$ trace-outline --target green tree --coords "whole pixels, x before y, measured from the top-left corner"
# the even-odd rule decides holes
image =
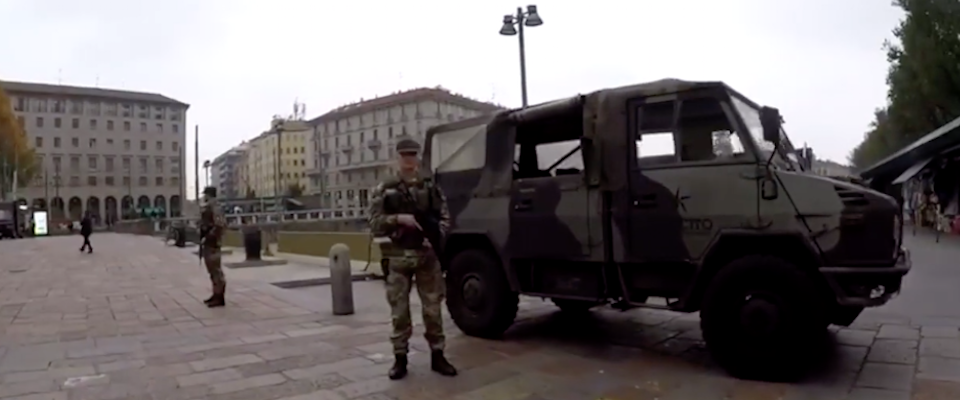
[[[10,98],[2,88],[4,83],[0,82],[0,195],[6,195],[12,188],[14,174],[16,171],[18,187],[24,187],[30,184],[37,174],[39,170],[35,154],[29,143],[22,125],[14,113]]]
[[[921,137],[960,116],[960,3],[955,0],[896,0],[894,4],[905,12],[905,17],[893,31],[898,43],[888,42],[884,45],[890,65],[887,79],[888,89],[888,104],[885,110],[879,110],[864,139],[850,154],[850,162],[857,168],[867,167]]]

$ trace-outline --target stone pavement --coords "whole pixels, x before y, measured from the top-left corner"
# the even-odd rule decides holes
[[[286,399],[434,400],[503,399],[521,400],[646,399],[788,399],[958,399],[960,390],[960,318],[907,318],[876,313],[864,314],[851,329],[834,330],[835,345],[819,371],[802,384],[783,384],[737,381],[713,367],[700,342],[697,317],[654,310],[635,310],[623,313],[604,309],[579,317],[564,315],[540,299],[524,299],[516,326],[502,342],[464,337],[448,322],[448,354],[462,372],[454,379],[430,373],[420,326],[416,327],[411,377],[394,383],[384,377],[389,364],[388,320],[381,282],[356,283],[356,315],[335,318],[330,311],[328,286],[286,291],[258,281],[229,280],[227,308],[208,310],[200,301],[209,294],[205,273],[189,250],[168,247],[153,238],[102,233],[95,237],[96,254],[77,254],[78,237],[56,237],[0,242],[0,400],[129,399]]]

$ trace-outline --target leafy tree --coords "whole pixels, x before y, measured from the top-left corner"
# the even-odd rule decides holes
[[[905,17],[893,31],[899,43],[884,43],[890,67],[888,74],[888,104],[886,108],[877,112],[868,132],[864,135],[864,141],[851,152],[850,160],[853,165],[860,168],[866,167],[932,131],[960,116],[960,3],[955,0],[896,0],[894,4],[905,12]]]
[[[19,187],[24,187],[32,182],[39,170],[34,152],[30,145],[20,121],[15,116],[10,99],[2,88],[2,82],[0,82],[0,193],[5,194],[12,189],[14,172],[17,172],[17,182]]]
[[[245,197],[249,199],[253,199],[256,198],[256,194],[254,190],[249,188],[247,188],[246,192]]]

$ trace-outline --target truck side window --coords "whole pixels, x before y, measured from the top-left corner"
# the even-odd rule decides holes
[[[674,126],[675,100],[644,104],[638,109],[639,127],[635,139],[636,153],[638,164],[640,168],[677,163]]]
[[[681,161],[706,161],[724,158],[734,158],[745,153],[744,148],[722,108],[720,99],[716,97],[703,97],[683,100],[680,105],[680,115],[678,121],[678,136]]]
[[[583,172],[584,166],[580,148],[580,139],[583,134],[582,110],[578,108],[569,111],[545,116],[540,118],[519,123],[516,128],[516,138],[513,179],[520,179],[566,175],[575,175]]]

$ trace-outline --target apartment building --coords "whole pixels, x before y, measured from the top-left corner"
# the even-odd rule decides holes
[[[242,184],[245,174],[240,173],[244,170],[244,164],[249,146],[248,142],[242,142],[241,144],[229,150],[217,157],[211,162],[210,171],[210,185],[217,189],[218,197],[222,199],[232,199],[244,197],[246,193]]]
[[[312,127],[302,120],[284,119],[274,119],[270,126],[275,126],[279,123],[279,129],[271,128],[248,142],[248,146],[243,161],[243,170],[237,177],[242,177],[241,192],[246,196],[248,192],[257,197],[273,197],[279,195],[289,195],[291,187],[295,185],[302,191],[306,189],[308,181],[307,171],[314,169],[314,159],[309,150],[314,148]]]
[[[15,114],[36,151],[41,172],[27,188],[18,190],[19,199],[40,209],[48,209],[54,221],[79,219],[83,213],[89,211],[97,223],[117,220],[138,208],[161,208],[167,216],[180,216],[183,196],[183,163],[187,104],[159,94],[95,88],[16,82],[0,82],[0,86],[10,95]]]
[[[497,111],[503,107],[456,94],[440,87],[415,89],[339,107],[308,122],[313,128],[315,149],[312,154],[316,167],[308,171],[310,179],[306,190],[311,194],[322,194],[325,207],[338,208],[367,207],[369,198],[369,189],[376,185],[382,178],[393,171],[395,166],[395,153],[393,149],[397,141],[406,138],[412,138],[422,143],[427,129],[434,126]]]

